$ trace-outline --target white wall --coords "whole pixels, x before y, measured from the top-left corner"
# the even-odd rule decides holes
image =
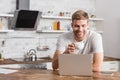
[[[53,11],[54,13],[54,15],[59,15],[57,14],[61,11],[64,12],[68,11],[69,12],[73,12],[79,9],[83,9],[89,12],[94,12],[95,10],[95,0],[30,0],[30,9],[42,11],[42,12]]]
[[[43,56],[47,56],[52,54],[53,53],[54,53],[56,46],[56,37],[60,34],[47,33],[43,34],[39,33],[37,33],[34,31],[14,31],[16,32],[8,33],[0,33],[0,49],[4,50],[3,55],[5,58],[22,57],[23,57],[25,53],[27,53],[28,50],[32,48],[35,49],[36,49],[37,46],[42,45],[40,46],[47,44],[50,48],[50,50],[46,51],[37,51],[37,55],[40,57]],[[73,13],[75,11],[79,9],[83,9],[87,11],[89,13],[94,13],[95,11],[95,0],[30,0],[30,9],[33,10],[38,10],[44,12],[42,13],[46,13],[48,11],[54,11],[54,14],[52,15],[59,15],[59,12],[63,11],[64,12],[69,12]],[[7,0],[1,0],[0,5],[0,9],[1,9],[0,13],[7,13],[11,12],[15,10],[15,6],[16,4],[15,0],[11,0],[5,1]],[[38,29],[42,28],[40,27],[48,26],[52,25],[52,21],[51,23],[50,20],[40,20],[40,25],[39,23]],[[4,46],[2,46],[2,41],[6,41],[5,42]],[[28,38],[28,37],[32,37],[33,38]],[[46,40],[47,38],[47,42],[45,42]],[[19,38],[14,38],[17,37]],[[22,38],[23,37],[25,38]]]
[[[15,11],[16,7],[16,0],[0,0],[0,13],[13,13]]]
[[[104,19],[104,33],[103,37],[104,43],[105,55],[108,56],[113,57],[120,58],[120,45],[119,47],[120,43],[120,9],[119,11],[120,4],[120,0],[96,0],[96,8],[97,16],[99,17],[103,17]]]

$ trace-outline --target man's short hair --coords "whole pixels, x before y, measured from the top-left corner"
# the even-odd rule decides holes
[[[75,13],[73,13],[72,17],[72,21],[75,20],[80,20],[89,19],[88,13],[82,10],[80,10],[76,11]]]

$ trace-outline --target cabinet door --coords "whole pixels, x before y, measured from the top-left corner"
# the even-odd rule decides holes
[[[103,62],[103,64],[101,70],[102,71],[110,71],[114,72],[119,71],[119,61],[107,61]]]

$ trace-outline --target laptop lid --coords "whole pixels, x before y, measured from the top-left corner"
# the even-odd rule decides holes
[[[87,76],[91,76],[92,74],[92,55],[90,54],[60,54],[59,57],[59,74],[62,75],[78,75]]]
[[[13,26],[15,30],[36,30],[40,19],[41,17],[42,12],[33,10],[16,10],[14,14],[14,21],[12,26]]]

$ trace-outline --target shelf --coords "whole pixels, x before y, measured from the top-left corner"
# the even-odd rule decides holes
[[[97,21],[103,21],[105,19],[101,18],[91,18],[88,20]]]
[[[14,17],[14,15],[12,14],[5,14],[1,13],[3,14],[0,13],[0,17]]]
[[[69,31],[63,30],[38,30],[35,32],[44,33],[60,33],[67,32]]]
[[[42,18],[45,19],[66,19],[71,20],[71,17],[58,16],[43,16],[42,14]],[[102,18],[91,18],[88,20],[99,21],[105,20]]]
[[[43,19],[66,19],[71,20],[71,17],[58,16],[42,16]]]
[[[0,30],[0,33],[5,33],[10,32],[14,32],[14,30]]]
[[[35,32],[42,33],[61,33],[68,32],[70,31],[62,30],[38,30]],[[95,31],[101,34],[103,34],[103,31]]]

